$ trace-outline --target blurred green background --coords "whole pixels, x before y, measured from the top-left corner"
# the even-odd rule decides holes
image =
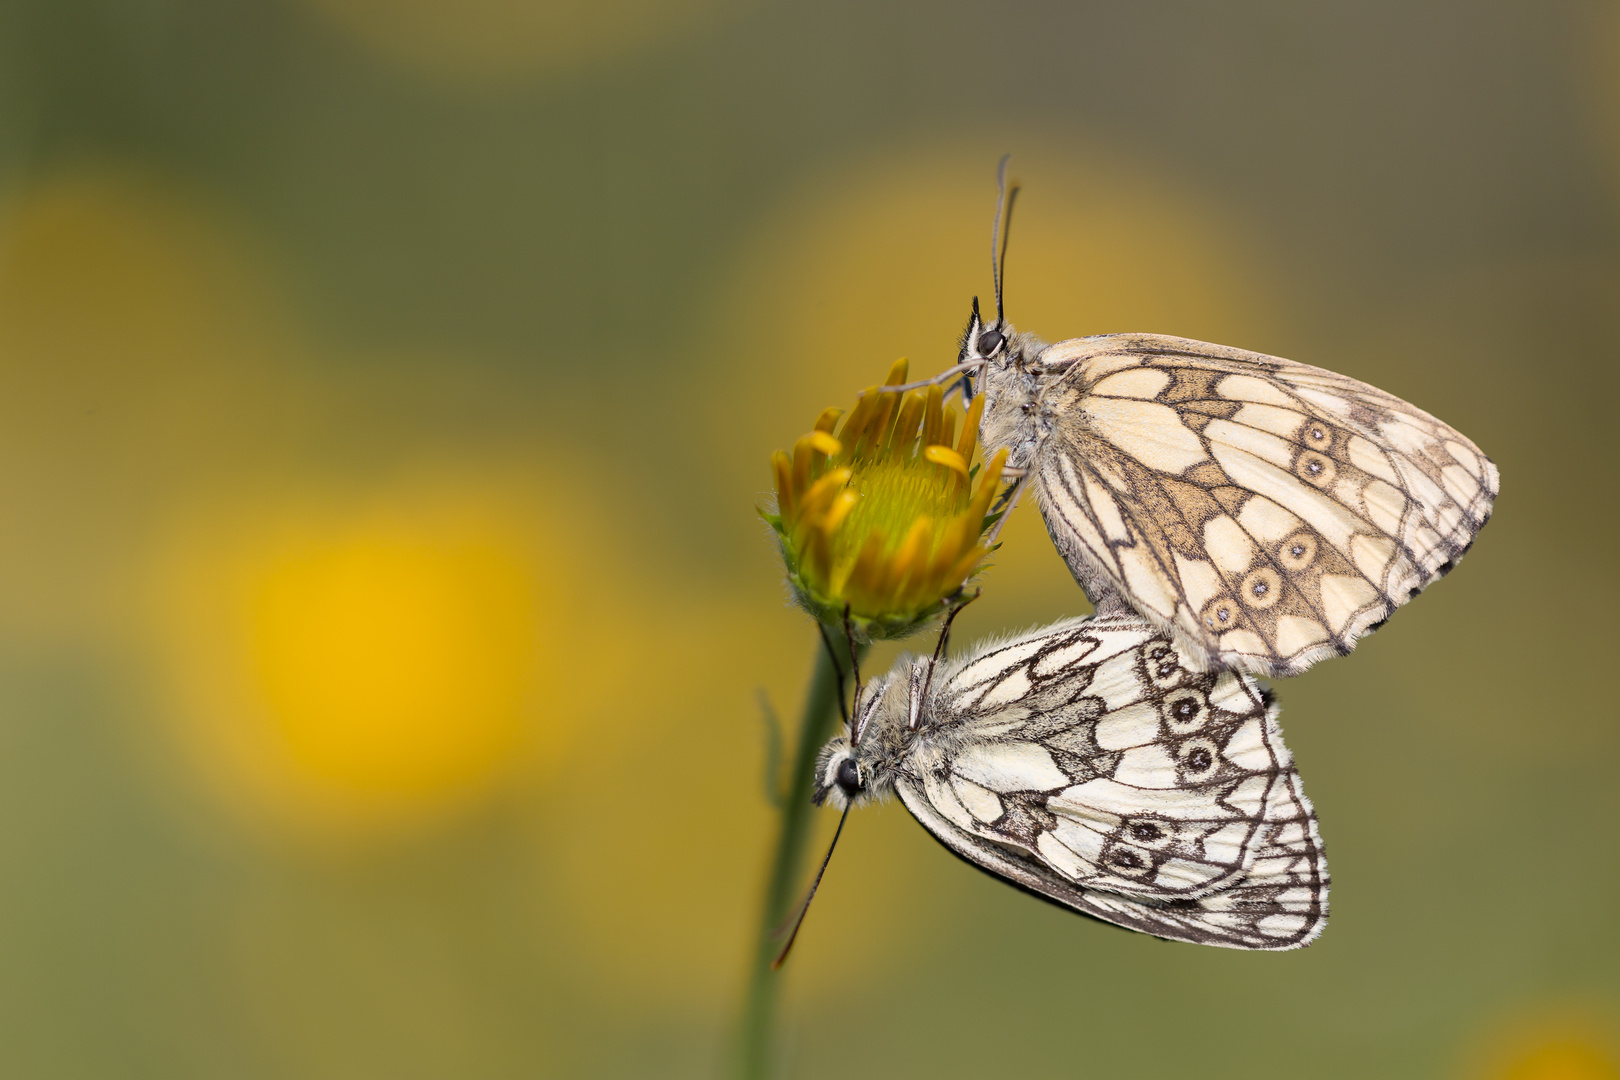
[[[920,373],[948,365],[972,294],[985,295],[995,159],[1010,150],[1022,195],[1008,269],[1008,316],[1051,339],[1121,329],[1183,334],[1287,356],[1365,378],[1456,424],[1497,460],[1505,490],[1471,557],[1354,654],[1280,687],[1285,724],[1328,844],[1335,914],[1323,940],[1301,954],[1246,955],[1127,936],[1038,903],[955,862],[894,805],[856,815],[783,980],[786,1076],[1363,1077],[1576,1080],[1620,1077],[1620,836],[1615,410],[1620,333],[1620,8],[1597,2],[782,4],[751,0],[10,0],[0,6],[0,1075],[7,1077],[699,1077],[719,1069],[740,992],[770,831],[758,690],[794,717],[816,636],[788,607],[756,504],[770,483],[766,457],[905,354]],[[1027,506],[957,641],[1086,610]]]

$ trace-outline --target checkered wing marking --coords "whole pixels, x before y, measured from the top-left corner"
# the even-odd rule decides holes
[[[1349,377],[1282,359],[1184,339],[1154,335],[1110,335],[1060,342],[1041,352],[1038,362],[1057,372],[1044,397],[1056,420],[1035,461],[1037,494],[1050,532],[1078,579],[1112,588],[1135,609],[1174,634],[1202,667],[1224,665],[1274,677],[1295,675],[1324,657],[1341,654],[1460,559],[1488,518],[1500,484],[1497,469],[1465,435],[1399,399]]]
[[[1316,821],[1274,717],[1253,680],[1236,672],[1198,673],[1163,634],[1137,616],[1068,621],[955,662],[925,708],[924,736],[896,783],[906,807],[948,848],[984,869],[1084,914],[1159,937],[1234,948],[1276,950],[1305,946],[1319,934],[1326,920],[1328,878]]]

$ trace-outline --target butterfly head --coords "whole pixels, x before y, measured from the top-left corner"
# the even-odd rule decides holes
[[[864,768],[856,749],[846,738],[839,737],[828,743],[823,749],[818,759],[812,800],[818,806],[829,802],[836,808],[841,810],[853,803],[864,801],[863,797],[868,794],[870,768]]]
[[[978,298],[973,297],[970,318],[961,338],[958,362],[993,361],[1005,355],[1011,329],[999,316],[986,323],[981,316]]]
[[[1003,366],[1007,363],[1015,335],[1011,327],[999,316],[986,323],[980,314],[978,297],[974,297],[970,317],[959,343],[958,365],[975,365],[975,369],[963,374],[964,398],[968,400],[981,388],[986,367]]]
[[[908,681],[896,673],[905,670],[904,664],[875,679],[858,692],[846,731],[828,742],[818,756],[812,798],[816,806],[828,802],[839,809],[886,797],[894,783],[893,765],[900,755],[907,730],[906,721]]]

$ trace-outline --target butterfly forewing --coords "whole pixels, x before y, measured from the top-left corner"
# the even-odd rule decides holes
[[[1159,630],[1135,616],[1069,621],[954,662],[923,711],[925,724],[895,785],[905,804],[932,833],[959,855],[1034,892],[1086,914],[1162,937],[1240,948],[1283,949],[1305,945],[1319,933],[1326,916],[1326,870],[1314,817],[1270,708],[1253,680],[1235,672],[1199,673]]]
[[[1290,361],[1184,339],[1151,335],[1113,335],[1058,342],[1036,359],[1049,374],[1040,401],[1051,425],[1035,455],[1036,489],[1050,533],[1082,584],[1103,585],[1156,624],[1171,630],[1199,667],[1228,666],[1271,676],[1294,675],[1325,656],[1340,654],[1458,560],[1488,518],[1499,484],[1495,467],[1467,438],[1421,410],[1357,380]]]

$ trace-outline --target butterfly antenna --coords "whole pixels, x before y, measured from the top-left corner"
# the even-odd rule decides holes
[[[1011,208],[1019,189],[1016,185],[1009,191],[1007,185],[1007,168],[1011,153],[1003,155],[998,164],[998,194],[992,236],[992,267],[997,313],[997,325],[1003,323],[1003,278],[1006,247],[1006,237],[1003,227],[1004,219],[1006,224],[1006,233],[1010,233]]]
[[[846,729],[849,725],[850,721],[849,709],[845,699],[845,689],[844,674],[836,651],[824,626],[819,619],[815,621],[819,631],[835,674],[838,703],[842,719]]]
[[[1005,223],[1001,239],[997,292],[997,310],[998,324],[1004,324],[1002,301],[1002,292],[1005,282],[1005,262],[1008,243],[1010,239],[1010,224],[1017,196],[1022,188],[1015,184],[1008,193]]]
[[[833,838],[816,874],[805,895],[790,918],[791,931],[787,922],[772,935],[778,937],[785,931],[788,931],[787,940],[771,965],[772,970],[780,969],[791,950],[838,842],[852,803],[845,807],[840,818]]]

